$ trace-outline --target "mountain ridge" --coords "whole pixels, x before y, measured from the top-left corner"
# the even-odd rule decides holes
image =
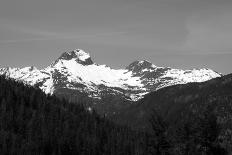
[[[65,52],[47,67],[43,69],[38,69],[34,66],[22,68],[0,68],[0,75],[5,75],[10,78],[21,81],[27,84],[38,87],[48,94],[57,94],[61,96],[66,96],[70,100],[80,99],[80,94],[93,101],[94,104],[101,102],[106,96],[110,96],[114,100],[116,99],[119,104],[126,102],[130,103],[141,99],[146,94],[168,86],[193,82],[203,82],[222,75],[210,69],[195,69],[189,70],[173,69],[169,67],[159,67],[146,60],[139,61],[139,60],[133,62],[124,69],[114,69],[105,65],[100,65],[93,62],[88,52],[80,49],[76,49],[74,50]],[[117,107],[119,105],[113,105]]]

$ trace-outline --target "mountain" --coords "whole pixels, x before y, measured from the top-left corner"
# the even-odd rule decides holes
[[[183,149],[188,152],[194,152],[194,149],[199,150],[200,146],[206,148],[204,145],[208,145],[208,148],[219,148],[221,147],[230,152],[232,149],[232,137],[231,139],[232,128],[232,74],[230,74],[225,76],[216,78],[205,82],[197,83],[192,83],[170,86],[148,94],[144,96],[144,98],[140,100],[113,116],[111,119],[120,124],[128,125],[132,128],[151,132],[154,130],[154,126],[158,128],[161,123],[162,130],[157,130],[167,133],[166,137],[171,138],[173,142],[176,146],[175,147]],[[153,118],[158,118],[157,124],[152,124]],[[227,154],[225,153],[220,153],[213,151],[215,153],[208,153],[211,154]],[[196,155],[201,153],[192,153]],[[177,153],[180,154],[187,154],[185,153]]]
[[[171,126],[175,126],[183,122],[189,118],[190,114],[193,114],[197,116],[202,116],[207,108],[210,107],[212,112],[217,116],[218,120],[223,126],[225,132],[224,134],[232,132],[232,93],[232,74],[230,74],[225,76],[209,80],[209,81],[198,83],[191,83],[172,86],[164,88],[146,95],[144,98],[131,105],[131,106],[123,111],[115,117],[118,122],[124,124],[128,124],[134,128],[147,129],[149,130],[151,128],[149,120],[151,115],[155,112],[160,114]]]
[[[111,111],[115,113],[115,109],[119,109],[122,107],[140,99],[146,94],[168,86],[179,84],[183,84],[191,82],[200,82],[209,80],[213,78],[219,77],[222,75],[210,69],[195,69],[189,70],[173,69],[169,67],[158,67],[147,61],[136,61],[132,63],[124,69],[113,69],[105,65],[101,65],[94,63],[88,53],[80,49],[76,49],[76,50],[65,52],[56,60],[47,67],[43,69],[37,69],[36,67],[14,68],[9,67],[0,69],[0,75],[5,75],[18,81],[22,81],[27,84],[41,88],[46,94],[55,94],[55,95],[67,98],[71,101],[80,101],[91,103],[92,106],[103,113]],[[99,107],[99,102],[106,103],[104,107]]]

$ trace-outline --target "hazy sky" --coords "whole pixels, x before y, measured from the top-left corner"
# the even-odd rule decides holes
[[[158,66],[167,66],[187,69],[205,67],[210,68],[225,74],[232,72],[232,0],[0,0],[0,67],[7,66],[18,66],[20,67],[33,65],[39,68],[47,66],[63,52],[78,48],[84,49],[90,53],[94,62],[101,64],[106,64],[112,67],[124,67],[133,61],[146,59],[152,62]]]

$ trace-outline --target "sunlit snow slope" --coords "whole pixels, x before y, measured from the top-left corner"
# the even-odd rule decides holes
[[[146,94],[152,91],[172,85],[189,83],[190,82],[202,82],[214,78],[222,76],[210,69],[200,69],[186,70],[174,69],[167,67],[158,67],[147,61],[136,61],[132,63],[124,69],[113,69],[104,65],[99,65],[93,62],[89,54],[81,49],[77,49],[72,51],[64,53],[48,67],[40,70],[34,67],[16,68],[0,68],[0,74],[5,75],[8,77],[24,82],[30,85],[37,85],[46,93],[52,94],[61,89],[75,90],[86,94],[90,97],[96,99],[101,99],[103,91],[112,94],[120,95],[127,100],[135,101],[141,98]]]

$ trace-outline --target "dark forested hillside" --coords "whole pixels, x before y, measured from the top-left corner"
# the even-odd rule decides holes
[[[112,155],[110,154],[121,155],[148,154],[148,140],[146,134],[133,131],[126,127],[117,126],[103,118],[101,118],[93,111],[86,110],[79,104],[68,103],[67,101],[58,99],[54,96],[45,95],[40,89],[27,86],[4,77],[0,77],[0,155],[9,154],[49,154],[58,154],[95,155]]]
[[[224,77],[215,79],[202,83],[195,83],[183,85],[172,86],[147,95],[146,97],[111,119],[126,126],[117,125],[111,122],[105,117],[101,117],[92,110],[88,110],[80,103],[72,103],[54,96],[46,95],[38,88],[31,87],[0,76],[0,154],[6,155],[15,154],[23,155],[32,154],[46,154],[44,155],[57,154],[100,155],[188,155],[225,155],[232,151],[232,92],[232,74]],[[131,130],[127,125],[133,128],[138,130]]]
[[[232,78],[232,74],[225,76],[201,83],[191,83],[182,85],[178,85],[165,88],[147,95],[141,100],[113,118],[119,123],[128,124],[134,128],[137,128],[150,131],[154,131],[154,128],[151,123],[152,115],[159,118],[161,121],[153,121],[153,124],[160,124],[163,120],[167,127],[161,126],[162,130],[167,130],[168,135],[166,136],[172,139],[180,141],[171,143],[181,145],[186,143],[192,146],[190,149],[197,150],[194,146],[202,147],[202,151],[208,147],[203,147],[206,143],[212,145],[209,147],[222,147],[229,151],[232,151]],[[185,135],[188,137],[184,142],[179,138]],[[178,143],[182,141],[182,144]],[[217,152],[216,154],[221,154]]]
[[[121,123],[129,124],[135,128],[139,128],[146,129],[151,127],[149,119],[154,110],[160,114],[170,123],[176,124],[179,120],[187,118],[190,113],[194,112],[199,114],[205,110],[209,105],[213,107],[213,109],[217,115],[221,118],[232,118],[232,74],[218,78],[209,81],[200,83],[192,83],[172,86],[158,90],[158,91],[148,94],[142,99],[125,110],[120,113],[120,121],[125,121]],[[223,120],[227,122],[230,120]]]

